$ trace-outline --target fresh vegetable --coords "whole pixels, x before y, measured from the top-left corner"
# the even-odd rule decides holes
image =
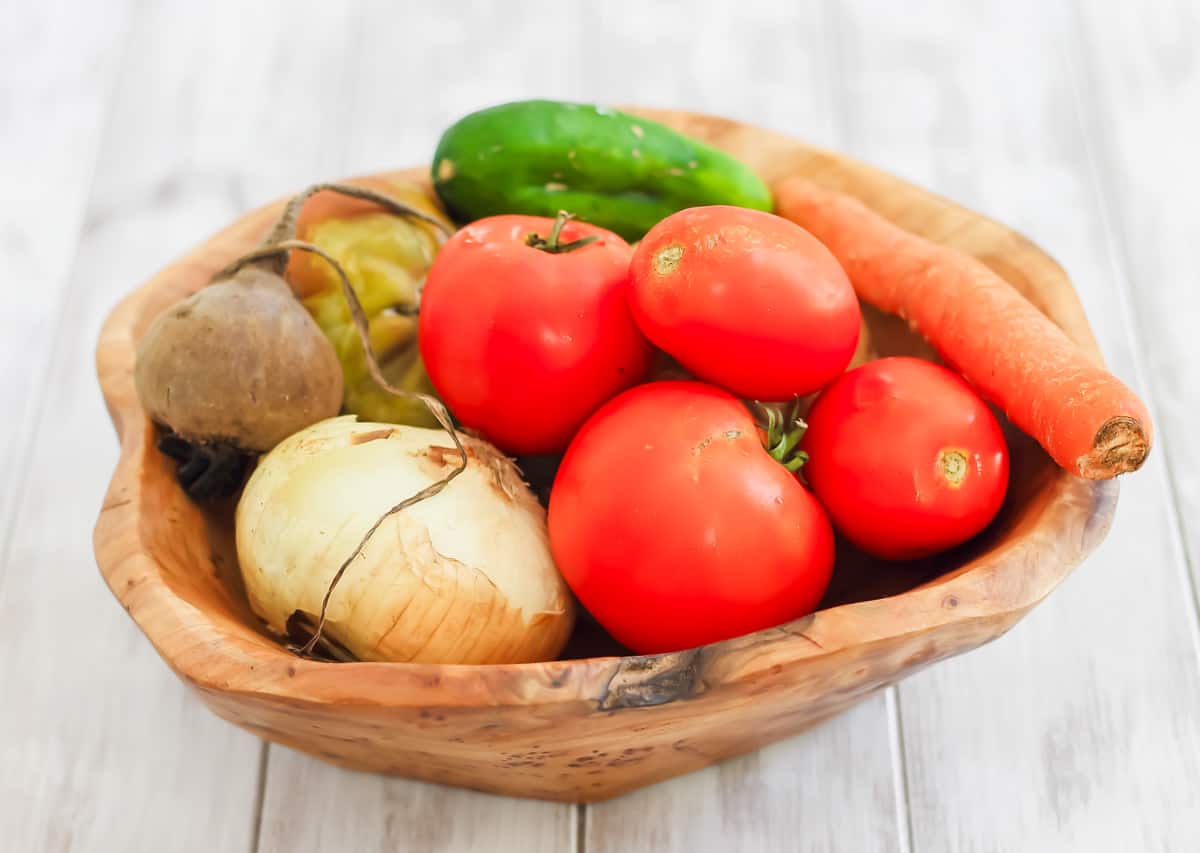
[[[660,382],[639,386],[610,401],[585,424],[567,450],[550,495],[549,528],[555,561],[582,604],[619,641],[638,653],[664,652],[698,646],[786,622],[814,610],[829,582],[833,560],[833,535],[827,515],[798,479],[764,449],[755,421],[742,403],[722,390],[698,382]]]
[[[882,309],[905,318],[936,347],[943,359],[966,377],[1015,424],[1038,441],[1059,465],[1085,478],[1100,479],[1139,469],[1150,451],[1153,427],[1146,407],[1128,387],[1069,339],[1064,332],[1009,284],[977,260],[899,229],[854,199],[798,178],[785,180],[775,188],[780,213],[803,226],[825,243],[846,269],[860,297]]]
[[[588,224],[570,221],[563,215],[556,220],[523,216],[492,217],[467,225],[444,245],[429,273],[423,294],[419,330],[421,352],[434,387],[457,418],[511,454],[538,454],[562,451],[582,422],[606,400],[646,376],[652,351],[631,318],[626,298],[631,248],[618,235]]]
[[[649,339],[697,376],[744,398],[777,401],[815,392],[844,371],[856,348],[861,318],[854,291],[838,262],[818,240],[797,225],[770,213],[725,206],[684,209],[654,226],[638,246],[631,267],[631,304],[636,322]]]
[[[159,441],[162,451],[178,461],[177,478],[195,500],[233,493],[242,482],[249,454],[265,452],[289,434],[339,412],[345,383],[336,352],[300,303],[283,277],[291,251],[315,254],[334,271],[340,295],[361,314],[362,309],[339,261],[319,246],[294,238],[297,220],[307,200],[326,190],[365,201],[398,215],[441,228],[442,220],[366,187],[318,183],[291,198],[260,246],[218,272],[209,285],[156,317],[139,342],[134,379],[140,401],[151,418],[171,431]],[[391,392],[420,403],[423,394],[390,387]],[[383,374],[372,374],[379,385],[389,384]],[[366,317],[362,317],[362,336],[367,336]]]
[[[449,128],[438,143],[432,166],[433,186],[450,213],[460,222],[509,213],[554,216],[559,209],[571,210],[584,220],[613,231],[630,240],[638,239],[657,221],[682,208],[705,204],[730,204],[770,211],[772,203],[769,189],[749,167],[726,154],[653,121],[604,107],[544,100],[508,103],[470,114]]]
[[[366,540],[328,602],[324,634],[359,659],[451,663],[509,663],[551,659],[558,654],[573,624],[573,603],[551,559],[542,509],[525,486],[513,464],[486,443],[461,435],[469,457],[467,468],[439,493],[385,517],[399,494],[414,494],[433,485],[458,463],[459,455],[442,431],[358,421],[351,415],[318,423],[286,439],[260,461],[236,507],[237,556],[251,607],[281,636],[301,617],[315,623],[342,557],[354,553],[356,543]]]
[[[872,361],[843,375],[819,396],[807,416],[807,428],[800,445],[808,457],[803,474],[840,532],[863,551],[888,560],[916,559],[962,543],[984,529],[1000,509],[1006,493],[1009,467],[1007,446],[998,422],[981,398],[960,376],[937,364],[912,357],[893,357]]]
[[[337,414],[342,400],[342,373],[332,347],[277,272],[266,263],[245,266],[202,289],[158,315],[139,342],[134,376],[139,399],[150,417],[192,445],[229,445],[239,452],[265,452],[287,436],[315,422]]]
[[[319,193],[304,205],[297,219],[296,236],[325,250],[342,265],[360,299],[368,319],[371,343],[385,376],[396,386],[432,393],[416,343],[418,289],[443,239],[454,229],[418,185],[398,179],[368,178],[355,183],[378,191],[426,215],[428,219],[399,216],[369,201],[328,192]],[[294,253],[288,261],[287,278],[334,347],[342,367],[344,379],[343,409],[369,420],[435,426],[436,422],[420,400],[394,396],[373,381],[336,273],[326,260],[308,253]]]

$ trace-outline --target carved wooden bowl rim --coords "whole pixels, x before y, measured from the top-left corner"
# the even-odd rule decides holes
[[[477,666],[389,663],[329,663],[300,659],[249,626],[225,614],[208,611],[177,592],[166,579],[146,533],[160,518],[149,481],[166,470],[154,455],[153,427],[138,403],[132,382],[136,342],[149,320],[168,305],[202,285],[215,270],[258,239],[281,207],[279,200],[246,215],[168,267],[122,301],[104,324],[96,353],[100,384],[120,439],[121,453],[95,529],[94,541],[99,568],[112,591],[170,666],[185,680],[204,691],[274,698],[296,703],[397,707],[533,706],[551,703],[580,703],[588,712],[661,704],[705,692],[734,688],[769,669],[776,674],[798,669],[814,658],[975,619],[1002,627],[981,632],[994,637],[1045,596],[1102,540],[1113,517],[1118,490],[1115,481],[1092,482],[1056,470],[1041,489],[1034,527],[958,569],[899,595],[833,607],[778,627],[696,649],[662,655],[573,659],[530,664]],[[886,216],[897,217],[881,199],[901,198],[892,206],[923,205],[922,222],[943,212],[955,214],[1020,251],[1017,266],[1055,298],[1041,307],[1084,347],[1098,351],[1066,273],[1046,254],[1012,230],[865,165],[778,134],[723,119],[690,113],[633,109],[741,154],[770,180],[798,170],[815,181],[854,193]],[[424,169],[386,174],[423,180]],[[198,523],[195,512],[184,523]]]

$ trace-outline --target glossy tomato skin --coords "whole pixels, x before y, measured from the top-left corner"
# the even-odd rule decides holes
[[[765,452],[752,417],[740,401],[718,388],[697,382],[669,381],[641,385],[608,402],[585,424],[568,448],[550,495],[549,530],[555,561],[582,604],[617,640],[639,654],[679,650],[744,634],[800,617],[816,608],[829,582],[833,563],[833,533],[825,512],[798,480]]]
[[[779,401],[817,391],[844,371],[856,348],[860,325],[860,308],[847,276],[833,255],[810,233],[786,219],[765,212],[729,206],[708,206],[685,209],[657,223],[639,244],[633,258],[631,303],[636,321],[649,339],[698,377],[748,399]]]
[[[598,241],[569,252],[552,254],[525,244],[531,232],[547,238],[554,221],[540,217],[508,215],[487,218],[465,226],[444,244],[429,272],[422,295],[419,328],[420,352],[437,393],[463,425],[476,430],[509,454],[541,454],[561,451],[584,420],[607,399],[645,378],[653,351],[632,320],[627,301],[630,246],[614,233],[583,223],[567,221],[560,238],[563,243],[598,235]]]
[[[916,559],[960,544],[982,530],[997,515],[1006,494],[1009,470],[1008,449],[998,421],[977,393],[957,374],[941,366],[918,358],[894,357],[870,362],[843,375],[818,397],[807,417],[808,429],[800,445],[810,456],[802,471],[841,533],[863,551],[888,560]]]

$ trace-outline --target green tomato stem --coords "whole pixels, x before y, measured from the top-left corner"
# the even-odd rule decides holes
[[[807,453],[800,451],[792,458],[783,464],[786,469],[790,472],[795,473],[801,469],[804,464],[808,461],[809,457]]]
[[[597,241],[599,237],[594,235],[585,237],[566,243],[559,243],[562,230],[567,221],[575,217],[567,211],[560,210],[555,219],[548,238],[544,238],[532,231],[526,238],[526,245],[551,254],[569,253]]]
[[[758,404],[759,409],[765,413],[766,423],[766,437],[765,446],[770,456],[790,471],[795,472],[808,460],[807,454],[797,448],[807,428],[807,424],[799,417],[800,402],[798,398],[787,405],[786,414],[781,414],[776,406],[768,404]]]
[[[799,426],[784,435],[778,446],[779,459],[786,459],[796,447],[801,439],[806,429],[806,426]]]

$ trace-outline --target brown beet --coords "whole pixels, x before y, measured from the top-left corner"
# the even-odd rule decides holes
[[[281,277],[270,269],[258,264],[245,266],[227,278],[218,280],[156,317],[139,344],[134,378],[140,400],[151,417],[187,441],[198,445],[226,443],[246,452],[267,452],[286,436],[339,412],[343,390],[342,372],[333,347]]]

